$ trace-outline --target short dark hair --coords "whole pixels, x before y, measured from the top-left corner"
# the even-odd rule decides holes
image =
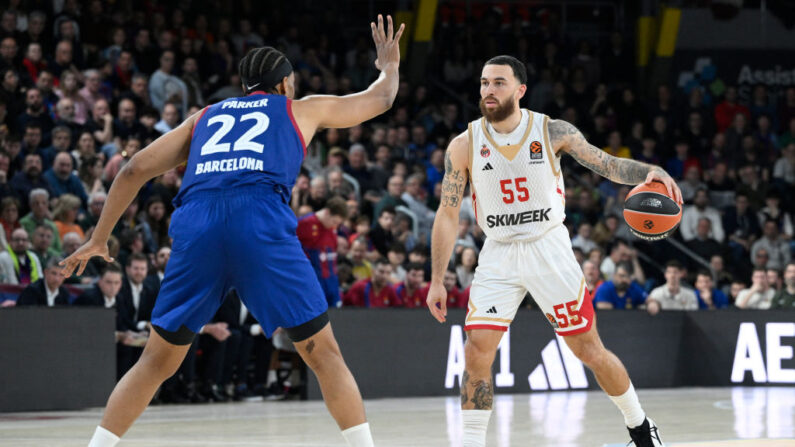
[[[51,233],[55,234],[55,232],[52,227],[49,226],[43,223],[36,225],[34,229],[34,232],[39,229],[41,228],[51,232]]]
[[[348,214],[348,209],[346,201],[340,197],[336,196],[329,199],[326,203],[325,208],[327,208],[332,216],[336,216],[347,220]]]
[[[623,261],[618,263],[617,262],[615,270],[622,269],[630,275],[634,274],[634,268],[632,264],[629,262]]]
[[[380,257],[374,261],[373,265],[376,267],[380,266],[381,265],[391,265],[387,259],[383,257]]]
[[[406,249],[404,245],[400,243],[394,243],[388,248],[388,252],[393,252],[399,254],[404,254],[404,256],[407,252]]]
[[[378,216],[379,219],[383,214],[388,213],[393,215],[393,216],[397,214],[395,208],[390,206],[387,206],[381,210]]]
[[[665,268],[673,267],[679,269],[680,271],[683,267],[683,266],[678,260],[672,259],[673,260],[669,260],[665,265]]]
[[[416,263],[408,263],[406,266],[406,270],[407,272],[412,271],[419,270],[424,272],[424,267],[422,264],[418,263],[414,262]]]
[[[107,264],[103,271],[101,276],[103,277],[108,273],[115,273],[122,274],[122,269],[118,262],[113,261]]]
[[[427,257],[428,253],[427,248],[423,245],[417,244],[410,252],[410,254],[415,254]]]
[[[130,254],[126,261],[126,266],[131,266],[134,261],[142,261],[147,263],[148,265],[148,260],[147,256],[142,253],[134,253]]]
[[[484,65],[507,65],[511,67],[514,75],[520,84],[527,84],[528,78],[525,65],[515,57],[507,55],[499,55],[488,60]]]
[[[712,275],[710,271],[706,269],[701,269],[697,272],[697,276],[707,276],[711,278],[712,278]]]

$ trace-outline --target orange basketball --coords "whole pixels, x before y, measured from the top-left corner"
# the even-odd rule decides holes
[[[624,205],[623,215],[633,234],[642,239],[653,241],[663,239],[671,234],[678,226],[682,217],[682,209],[678,203],[670,197],[664,184],[655,180],[650,184],[639,184],[628,193]]]

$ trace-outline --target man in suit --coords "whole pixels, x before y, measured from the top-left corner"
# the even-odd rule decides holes
[[[157,251],[155,261],[155,267],[144,280],[144,284],[152,290],[155,296],[159,295],[160,286],[165,273],[165,269],[170,257],[171,251],[171,247],[163,246]]]
[[[136,333],[137,338],[147,337],[152,310],[155,303],[156,293],[144,283],[148,268],[148,261],[146,256],[141,253],[133,253],[127,259],[125,269],[126,276],[123,280],[117,299],[117,306],[126,326],[126,330]],[[118,362],[121,376],[131,368],[143,352],[143,346],[120,346]]]
[[[219,386],[224,385],[221,391],[234,400],[246,400],[255,396],[248,382],[248,369],[252,353],[256,354],[254,383],[265,383],[273,347],[270,341],[266,338],[260,325],[239,298],[237,291],[233,289],[227,296],[216,315],[216,320],[226,323],[231,335],[225,343],[223,367],[221,372]]]
[[[45,306],[49,307],[65,305],[69,305],[69,291],[63,286],[64,278],[62,272],[62,268],[57,264],[62,260],[59,258],[50,258],[47,263],[44,272],[44,278],[37,280],[24,289],[21,293],[17,301],[17,306]]]
[[[148,266],[148,261],[146,255],[139,253],[133,253],[128,257],[125,268],[126,278],[122,281],[122,285],[118,296],[119,300],[119,305],[124,308],[125,314],[130,316],[130,320],[132,323],[132,330],[137,331],[148,330],[152,310],[154,306],[156,296],[156,292],[149,287],[145,282],[147,276]]]
[[[94,288],[88,290],[78,297],[73,304],[80,306],[90,306],[112,308],[116,310],[117,371],[117,379],[120,379],[131,365],[132,349],[136,347],[140,347],[145,340],[136,330],[136,325],[134,321],[134,315],[130,308],[133,307],[127,302],[123,302],[119,295],[123,284],[122,270],[118,263],[114,262],[108,264]]]

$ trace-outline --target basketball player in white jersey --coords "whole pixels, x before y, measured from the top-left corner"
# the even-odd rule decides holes
[[[681,193],[672,178],[661,168],[632,160],[616,158],[589,144],[574,126],[564,121],[551,119],[543,114],[519,108],[519,101],[525,94],[527,77],[524,65],[512,56],[497,56],[483,66],[480,89],[482,118],[470,123],[468,129],[453,140],[447,149],[441,201],[434,223],[432,237],[432,280],[427,301],[431,313],[440,323],[446,320],[446,295],[443,279],[455,242],[462,194],[469,178],[477,223],[487,236],[473,280],[465,326],[467,337],[465,348],[466,365],[461,387],[465,447],[485,447],[486,431],[491,412],[494,393],[491,368],[499,342],[511,323],[526,292],[530,292],[557,333],[562,336],[576,356],[592,370],[599,384],[622,412],[632,440],[637,447],[664,446],[654,422],[646,418],[626,370],[620,360],[604,347],[597,332],[593,308],[582,271],[574,257],[567,229],[563,224],[565,203],[563,178],[560,171],[560,157],[566,152],[584,166],[617,183],[633,185],[657,180],[663,182],[674,199],[681,204]]]

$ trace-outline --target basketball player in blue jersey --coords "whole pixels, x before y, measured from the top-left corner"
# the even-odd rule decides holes
[[[399,42],[404,26],[394,32],[391,16],[371,23],[380,76],[367,90],[346,96],[312,96],[294,101],[294,71],[284,55],[271,47],[253,49],[241,60],[239,69],[246,97],[228,99],[203,109],[132,157],[115,179],[99,221],[90,240],[62,263],[67,278],[76,270],[81,275],[90,258],[98,255],[111,262],[106,243],[114,225],[146,181],[187,162],[187,170],[176,201],[169,233],[173,240],[172,254],[152,316],[150,338],[139,361],[119,382],[109,399],[101,424],[97,429],[88,447],[113,447],[147,406],[161,383],[177,371],[196,333],[216,312],[228,290],[233,287],[269,336],[277,327],[284,327],[302,357],[316,374],[328,408],[350,447],[372,447],[373,443],[359,390],[341,355],[329,323],[326,300],[314,272],[296,236],[297,221],[289,205],[290,193],[305,154],[306,146],[319,128],[348,128],[382,114],[390,108],[398,90]]]

